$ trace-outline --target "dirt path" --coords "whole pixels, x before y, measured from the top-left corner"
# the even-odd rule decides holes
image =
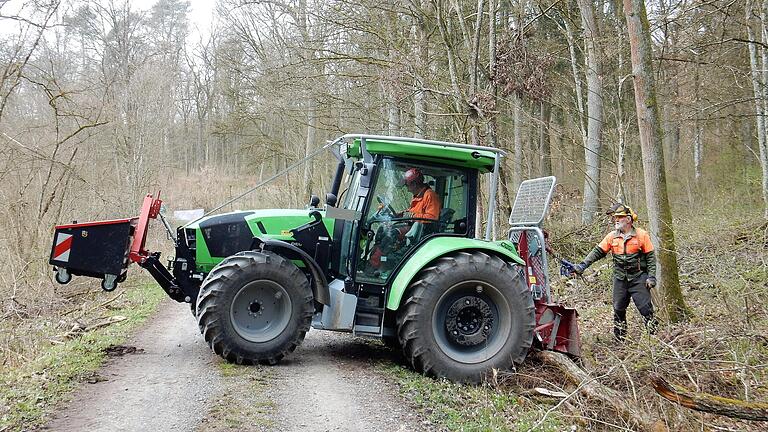
[[[380,359],[390,359],[393,355],[390,350],[373,342],[341,334],[311,330],[302,346],[291,359],[276,371],[274,399],[278,407],[274,422],[286,431],[409,431],[424,430],[425,426],[414,413],[413,409],[400,400],[395,387],[374,370],[374,362]]]
[[[218,431],[411,431],[432,430],[398,394],[395,386],[375,368],[375,362],[395,359],[394,353],[375,342],[331,332],[310,331],[304,343],[294,354],[275,367],[256,366],[244,367],[225,364],[207,348],[186,306],[169,303],[163,305],[160,311],[127,345],[144,351],[113,358],[99,373],[106,381],[83,385],[74,395],[72,401],[43,429],[58,431],[134,431],[145,430],[213,432]]]
[[[203,416],[201,406],[217,392],[221,386],[219,375],[214,368],[214,363],[218,362],[200,336],[197,327],[188,307],[168,301],[163,303],[159,311],[126,345],[137,349],[137,353],[112,358],[99,372],[100,378],[106,380],[92,384],[84,384],[74,395],[72,400],[44,430],[65,431],[137,431],[141,430],[172,431],[190,430],[198,424]]]

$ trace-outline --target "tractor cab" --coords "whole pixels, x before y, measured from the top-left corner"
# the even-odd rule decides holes
[[[357,235],[350,235],[350,238],[359,238],[359,242],[342,242],[339,273],[360,283],[384,284],[408,255],[424,242],[435,237],[474,237],[475,213],[469,210],[475,207],[477,176],[475,171],[463,167],[438,165],[415,160],[376,155],[368,168],[360,164],[352,171],[345,189],[341,192],[343,209],[355,211],[352,220],[346,220],[330,209],[328,216],[344,222],[340,223],[343,232],[357,231]],[[360,186],[360,177],[367,177],[368,186]],[[416,177],[409,184],[406,177],[410,173]],[[360,172],[369,169],[369,174]]]
[[[480,174],[492,172],[500,151],[461,144],[405,138],[362,135],[350,135],[337,140],[336,154],[340,156],[337,174],[326,202],[324,218],[334,220],[333,236],[334,250],[328,277],[330,303],[317,313],[313,322],[314,328],[347,331],[357,334],[392,339],[396,338],[396,313],[407,285],[430,254],[438,253],[447,245],[457,245],[456,240],[475,238],[477,189]],[[355,305],[353,314],[341,310],[351,304]]]

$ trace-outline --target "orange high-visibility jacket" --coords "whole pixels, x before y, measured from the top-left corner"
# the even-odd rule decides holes
[[[424,187],[426,188],[420,193],[412,198],[410,207],[407,211],[411,213],[413,218],[421,218],[437,220],[440,212],[441,204],[435,191],[428,187]]]
[[[610,253],[612,254],[614,266],[614,278],[631,281],[641,274],[647,272],[649,276],[655,276],[656,270],[654,247],[647,231],[633,227],[625,239],[618,231],[612,231],[589,253],[584,262],[588,266]]]

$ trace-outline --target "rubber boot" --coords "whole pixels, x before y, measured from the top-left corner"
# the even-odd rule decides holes
[[[645,322],[645,326],[649,334],[654,335],[656,334],[658,329],[659,323],[655,317],[653,311],[642,316]]]
[[[614,337],[616,341],[621,342],[625,341],[627,331],[626,310],[622,311],[618,311],[614,310]]]

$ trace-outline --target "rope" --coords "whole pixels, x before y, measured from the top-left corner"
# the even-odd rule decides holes
[[[184,225],[184,228],[192,224],[197,222],[206,217],[232,203],[250,194],[265,185],[271,182],[277,178],[299,166],[313,158],[334,144],[337,141],[332,141],[312,152],[303,159],[299,160],[268,178],[250,189],[222,204],[207,212],[200,217]]]

